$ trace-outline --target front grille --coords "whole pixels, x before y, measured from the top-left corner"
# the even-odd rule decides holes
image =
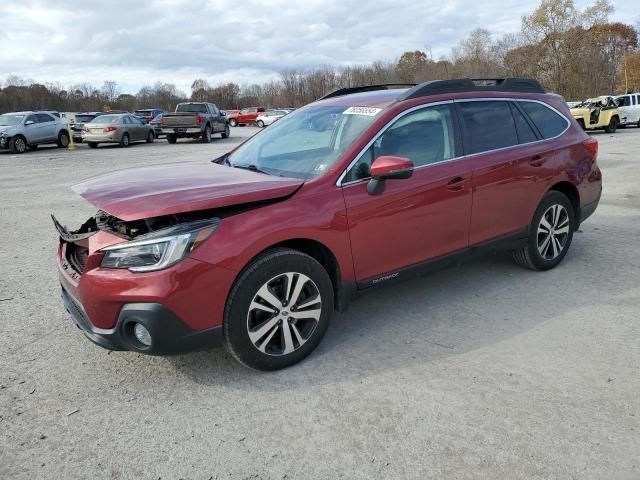
[[[88,249],[84,247],[71,243],[67,243],[67,259],[71,265],[73,269],[79,273],[83,273],[88,257]]]

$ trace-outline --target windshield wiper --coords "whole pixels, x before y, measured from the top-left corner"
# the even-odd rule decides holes
[[[255,164],[244,165],[236,164],[232,164],[231,166],[235,168],[245,169],[259,173],[270,175],[271,174],[267,172],[258,168]]]

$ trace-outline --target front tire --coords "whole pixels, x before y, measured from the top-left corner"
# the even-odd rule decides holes
[[[332,284],[328,274],[322,265],[313,258],[299,251],[280,248],[268,251],[257,258],[240,274],[233,287],[227,301],[224,318],[224,335],[227,348],[238,361],[251,368],[262,370],[275,370],[285,368],[304,359],[318,346],[327,330],[333,309],[334,301]]]
[[[263,121],[262,120],[258,120],[260,121],[257,121],[257,126],[260,128],[264,128],[264,126],[265,126]]]
[[[229,125],[233,127],[236,127],[238,125],[237,120],[233,119],[232,118],[229,122]]]
[[[230,128],[228,124],[226,124],[225,127],[224,131],[221,134],[222,138],[226,138],[225,139],[230,137]]]
[[[9,142],[9,147],[12,152],[16,154],[20,154],[24,153],[27,149],[27,143],[24,137],[18,135],[11,138]]]
[[[176,144],[177,140],[177,138],[175,134],[166,134],[166,139],[169,144]]]
[[[154,131],[149,131],[146,141],[148,143],[154,143],[155,136],[153,132]]]
[[[618,121],[617,117],[612,117],[607,127],[605,127],[605,132],[608,133],[615,133],[618,125]]]
[[[555,191],[549,191],[543,198],[534,214],[526,244],[521,248],[513,252],[513,259],[520,265],[529,269],[541,271],[553,268],[562,261],[570,247],[576,223],[574,208],[568,198],[562,193]]]

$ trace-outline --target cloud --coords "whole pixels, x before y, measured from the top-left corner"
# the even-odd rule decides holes
[[[332,65],[362,64],[377,60],[394,60],[405,50],[429,49],[435,58],[445,55],[474,28],[484,27],[499,35],[520,29],[520,16],[531,11],[539,3],[535,0],[451,0],[447,2],[426,2],[419,0],[380,0],[369,2],[358,0],[161,0],[145,2],[114,0],[107,2],[51,2],[47,0],[3,0],[3,27],[0,33],[0,78],[17,75],[43,82],[58,82],[64,84],[87,82],[97,85],[108,79],[114,79],[132,94],[142,85],[161,81],[175,84],[187,92],[193,79],[201,77],[214,84],[223,81],[234,81],[245,84],[269,80],[285,69]],[[626,23],[633,23],[636,18],[627,18]],[[578,6],[582,7],[589,3],[578,1]]]

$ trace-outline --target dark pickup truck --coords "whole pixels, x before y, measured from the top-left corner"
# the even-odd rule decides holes
[[[178,138],[199,138],[205,143],[210,143],[213,134],[220,133],[223,138],[228,138],[230,134],[229,126],[225,114],[219,110],[217,106],[211,103],[201,102],[186,102],[177,105],[175,112],[162,114],[161,123],[162,133],[166,135],[167,141],[172,144],[176,142]]]

